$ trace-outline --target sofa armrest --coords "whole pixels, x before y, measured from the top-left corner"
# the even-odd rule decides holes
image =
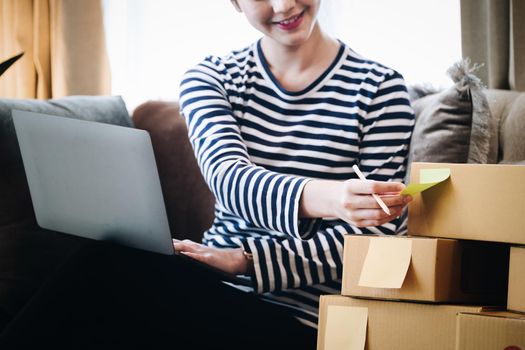
[[[172,237],[180,239],[188,238],[199,242],[202,238],[202,234],[212,223],[214,216],[214,208],[215,199],[204,180],[196,161],[188,136],[186,124],[180,114],[178,104],[173,102],[149,101],[137,107],[132,116],[135,127],[149,132],[151,137],[170,225]]]

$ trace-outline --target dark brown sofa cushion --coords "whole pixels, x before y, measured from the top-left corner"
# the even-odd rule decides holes
[[[184,119],[180,116],[178,104],[158,101],[150,101],[141,105],[134,111],[132,118],[136,128],[143,129],[149,132],[151,136],[171,230],[173,237],[181,239],[187,238],[199,242],[202,238],[202,233],[211,226],[214,216],[213,208],[215,201],[214,197],[207,186],[201,174],[188,138],[187,129]]]

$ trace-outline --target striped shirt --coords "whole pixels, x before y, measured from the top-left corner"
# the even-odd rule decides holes
[[[357,164],[368,179],[383,181],[403,181],[406,170],[408,147],[414,122],[414,118],[403,77],[396,71],[362,57],[342,43],[335,59],[322,75],[302,91],[292,92],[281,87],[271,71],[262,51],[260,40],[251,46],[223,57],[210,56],[186,73],[181,83],[180,105],[188,127],[190,140],[203,176],[216,198],[215,221],[203,238],[203,244],[223,248],[242,247],[254,256],[253,289],[266,300],[288,307],[299,320],[315,328],[317,324],[319,296],[323,294],[340,294],[342,271],[343,236],[347,234],[397,234],[401,225],[400,218],[378,227],[358,228],[338,219],[298,219],[300,197],[305,184],[312,179],[346,180],[356,178],[351,165]]]

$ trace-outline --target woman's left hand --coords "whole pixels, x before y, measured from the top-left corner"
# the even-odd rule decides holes
[[[233,275],[246,274],[249,269],[249,262],[244,255],[242,249],[240,248],[227,249],[211,247],[188,240],[182,240],[173,239],[173,243],[176,253],[182,254],[201,262]]]

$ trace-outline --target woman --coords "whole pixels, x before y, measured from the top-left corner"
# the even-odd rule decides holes
[[[191,141],[204,177],[217,199],[215,224],[205,233],[204,244],[175,241],[176,251],[231,273],[251,274],[255,289],[267,300],[289,306],[291,312],[309,326],[316,327],[319,294],[339,293],[342,265],[343,235],[347,233],[395,234],[400,227],[399,215],[410,198],[397,194],[403,189],[408,146],[413,124],[413,116],[402,77],[397,72],[361,57],[344,44],[328,36],[322,31],[316,18],[320,0],[288,0],[272,1],[232,0],[235,9],[244,13],[250,24],[264,35],[257,43],[224,57],[209,57],[186,74],[181,85],[181,107],[187,122]],[[389,216],[372,197],[372,193],[392,194],[382,198],[391,211]],[[356,180],[352,164],[358,164],[370,181]]]
[[[397,72],[361,57],[344,44],[326,35],[316,21],[321,0],[233,0],[233,4],[264,37],[247,48],[223,57],[210,57],[186,73],[181,85],[181,106],[188,125],[190,139],[203,174],[217,200],[215,223],[205,234],[203,243],[173,240],[179,256],[168,257],[97,242],[71,259],[47,284],[6,332],[2,349],[51,345],[55,348],[126,347],[154,347],[166,343],[184,348],[315,348],[318,299],[319,294],[339,293],[342,268],[343,235],[350,233],[396,234],[401,228],[400,215],[409,198],[401,196],[413,119],[403,79]],[[180,256],[186,256],[233,275],[247,275],[248,287],[222,283],[222,276]],[[352,167],[356,163],[370,180],[357,180]],[[373,193],[381,194],[388,210],[383,211],[373,197]]]

